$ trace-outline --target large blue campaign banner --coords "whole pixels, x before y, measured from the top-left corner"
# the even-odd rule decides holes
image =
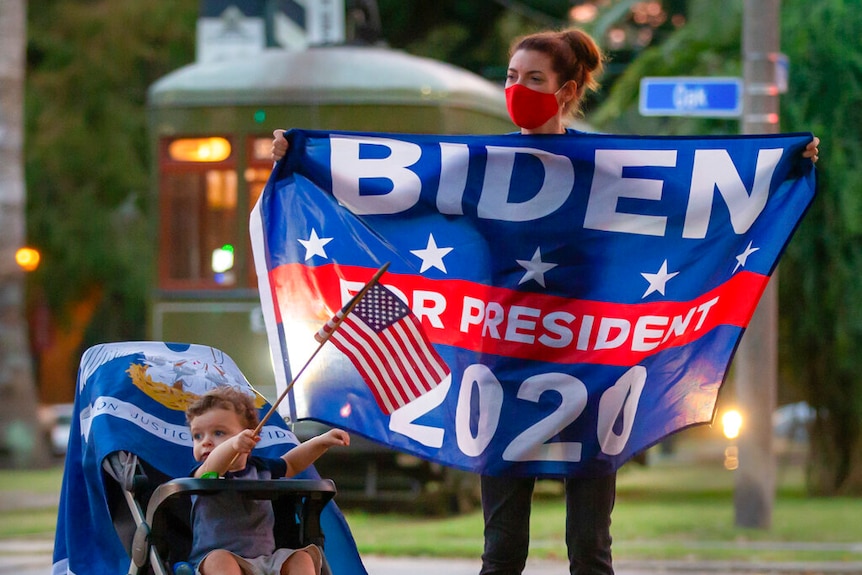
[[[348,429],[393,448],[450,466],[485,474],[553,476],[604,474],[673,432],[712,420],[720,388],[736,348],[778,259],[816,193],[813,162],[800,156],[811,134],[717,137],[639,137],[572,133],[556,136],[441,136],[292,130],[288,157],[278,163],[251,217],[253,249],[278,385],[284,390],[316,350],[315,334],[386,261],[391,265],[380,282],[410,307],[449,371],[435,386],[402,390],[406,399],[385,408],[347,355],[333,345],[324,345],[293,385],[285,403],[290,415]]]

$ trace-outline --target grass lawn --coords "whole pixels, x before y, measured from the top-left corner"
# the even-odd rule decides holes
[[[646,466],[627,464],[618,475],[617,501],[613,516],[614,557],[618,560],[822,561],[862,561],[862,498],[810,498],[805,495],[801,466],[784,461],[778,469],[778,487],[770,530],[740,528],[734,525],[734,472],[724,469],[721,459],[693,460],[682,453],[680,460],[655,461]],[[425,518],[400,515],[378,515],[347,510],[346,515],[361,553],[389,555],[415,555],[479,557],[482,550],[482,517],[479,511],[454,518]],[[564,527],[565,517],[561,483],[543,480],[538,486],[531,516],[531,558],[565,559]]]
[[[673,458],[658,458],[647,466],[628,464],[619,472],[617,502],[613,517],[614,554],[616,560],[661,559],[685,559],[757,561],[862,561],[862,498],[810,498],[805,495],[800,464],[783,463],[778,470],[778,489],[770,530],[738,528],[734,524],[734,472],[725,470],[720,459],[692,459],[683,453]],[[480,511],[449,518],[435,518],[396,514],[374,514],[348,509],[344,512],[362,554],[480,557],[482,546],[482,520]],[[62,469],[42,471],[0,471],[0,538],[31,536],[52,537],[57,509],[42,506],[33,509],[22,503],[29,494],[57,494],[62,478]],[[565,558],[563,507],[560,482],[543,481],[539,483],[531,518],[531,558]]]
[[[31,536],[53,536],[57,517],[56,507],[44,504],[46,500],[56,500],[62,480],[62,468],[56,467],[47,470],[27,471],[0,470],[0,538]]]

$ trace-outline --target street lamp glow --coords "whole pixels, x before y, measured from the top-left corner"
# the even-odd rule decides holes
[[[40,252],[34,248],[22,247],[17,250],[15,254],[15,262],[26,272],[31,272],[37,269],[41,259]]]
[[[742,426],[743,419],[741,413],[736,410],[727,410],[722,417],[722,424],[725,437],[729,439],[734,439],[738,437]]]

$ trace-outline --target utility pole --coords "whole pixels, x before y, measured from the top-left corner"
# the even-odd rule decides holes
[[[776,406],[777,386],[778,277],[775,272],[762,297],[737,351],[734,366],[734,380],[737,398],[745,420],[739,442],[739,466],[736,472],[734,496],[735,524],[741,527],[768,529],[771,525],[775,494],[776,462],[773,444],[772,414]],[[779,132],[779,102],[776,69],[780,48],[779,35],[780,0],[745,0],[743,18],[744,95],[742,134],[766,134]]]
[[[24,310],[24,273],[14,258],[19,248],[23,247],[25,238],[25,210],[26,200],[23,164],[23,134],[26,27],[26,0],[1,0],[0,5],[0,466],[23,467],[41,465],[47,462],[47,451],[43,434],[38,427],[36,397]]]

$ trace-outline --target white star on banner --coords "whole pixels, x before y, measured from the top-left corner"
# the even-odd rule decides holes
[[[654,274],[648,273],[640,273],[649,283],[649,285],[642,297],[642,299],[654,292],[658,291],[661,295],[665,295],[665,287],[667,282],[678,274],[679,272],[668,273],[668,263],[665,259],[658,272]]]
[[[557,266],[558,264],[542,262],[540,249],[538,246],[531,260],[517,260],[515,261],[527,271],[518,283],[520,285],[530,280],[534,280],[543,287],[546,287],[544,273]]]
[[[420,274],[433,267],[438,269],[444,273],[448,273],[442,260],[446,255],[454,249],[450,247],[446,248],[438,247],[432,234],[429,234],[428,242],[425,249],[411,250],[410,253],[420,258],[422,262]]]
[[[305,261],[306,261],[317,255],[329,259],[323,247],[330,242],[334,238],[319,238],[315,229],[313,228],[309,239],[307,240],[297,239],[306,248]]]
[[[749,256],[761,248],[752,248],[752,242],[749,243],[745,250],[740,254],[736,256],[737,264],[732,272],[735,273],[740,267],[744,267]]]

